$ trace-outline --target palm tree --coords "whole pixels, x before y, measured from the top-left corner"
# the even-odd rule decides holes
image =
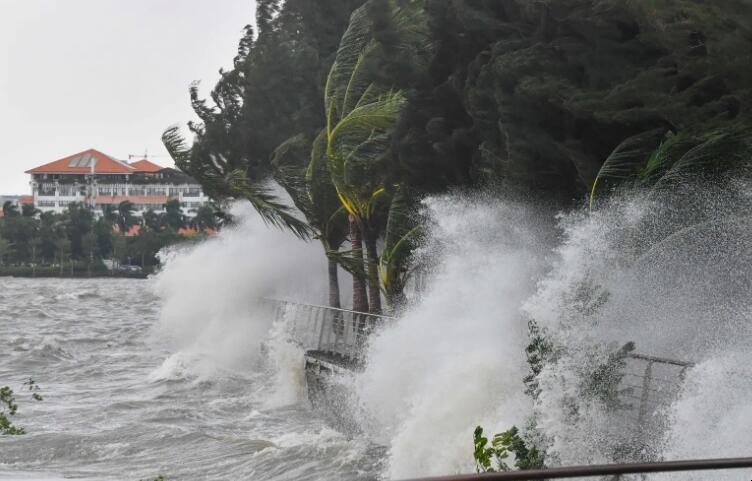
[[[379,272],[382,286],[391,315],[396,315],[404,308],[406,301],[404,291],[405,286],[413,270],[410,266],[412,253],[420,243],[424,234],[424,229],[421,222],[416,222],[415,216],[416,208],[416,197],[411,195],[406,187],[398,186],[391,200],[385,234],[385,240],[379,264]]]
[[[391,133],[406,102],[405,96],[399,91],[372,81],[372,67],[379,44],[373,36],[373,20],[369,14],[370,2],[353,12],[349,26],[342,39],[327,80],[325,92],[326,122],[325,134],[327,166],[338,196],[349,216],[352,251],[356,260],[360,258],[361,235],[365,244],[370,312],[380,314],[381,308],[376,241],[379,235],[379,227],[375,219],[378,208],[387,204],[385,200],[387,177],[386,161],[391,147]],[[426,19],[421,2],[413,1],[400,2],[390,0],[386,2],[390,10],[393,23],[400,39],[395,48],[401,54],[414,57],[417,63],[423,61],[430,45]],[[355,281],[355,296],[359,287]]]
[[[593,207],[597,194],[605,184],[616,185],[627,183],[658,189],[679,183],[690,177],[721,174],[748,163],[752,157],[752,125],[738,125],[695,132],[666,133],[664,128],[655,129],[631,136],[621,142],[607,158],[601,167],[591,188],[590,207]]]
[[[249,201],[265,222],[280,228],[286,228],[302,239],[309,238],[311,234],[308,225],[294,216],[290,207],[284,204],[273,194],[266,178],[254,178],[248,170],[249,166],[246,158],[229,158],[221,152],[206,152],[188,147],[177,126],[171,126],[162,134],[162,141],[177,167],[199,181],[204,189],[216,198],[243,198]]]
[[[329,306],[337,308],[341,307],[338,275],[338,264],[350,270],[347,255],[338,251],[346,239],[348,226],[345,211],[338,198],[327,169],[322,132],[313,142],[314,148],[309,152],[312,143],[310,135],[299,134],[282,143],[275,151],[272,157],[272,165],[274,169],[274,178],[288,193],[296,206],[304,216],[313,233],[313,237],[321,241],[328,263]]]
[[[119,228],[121,235],[125,235],[129,231],[131,227],[137,223],[137,220],[133,214],[133,204],[129,201],[125,200],[118,205],[117,212],[116,222]]]

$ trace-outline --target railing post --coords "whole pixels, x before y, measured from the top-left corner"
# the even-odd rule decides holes
[[[317,310],[316,317],[319,321],[319,337],[318,341],[317,350],[323,350],[324,335],[325,327],[326,329],[326,324],[325,320],[323,316],[323,312]]]
[[[641,395],[639,412],[638,417],[638,422],[641,426],[644,422],[644,419],[647,413],[647,409],[649,397],[649,391],[652,379],[652,369],[653,361],[648,361],[644,374],[642,386],[642,391]]]

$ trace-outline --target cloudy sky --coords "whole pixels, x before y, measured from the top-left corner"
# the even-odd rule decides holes
[[[142,155],[146,149],[153,161],[166,166],[172,164],[160,141],[161,132],[169,125],[193,119],[187,92],[192,80],[201,80],[202,91],[207,92],[218,78],[217,69],[231,66],[242,28],[253,19],[254,0],[0,0],[0,194],[21,194],[29,192],[28,177],[23,171],[89,148],[95,148],[117,158],[127,159],[130,154]]]

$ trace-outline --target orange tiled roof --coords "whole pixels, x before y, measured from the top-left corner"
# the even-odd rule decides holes
[[[19,204],[33,204],[34,202],[34,197],[31,195],[24,195],[26,196],[21,196],[19,199]]]
[[[164,168],[146,159],[141,159],[128,165],[132,168],[137,172],[149,173],[153,173],[163,169]]]
[[[126,163],[115,159],[95,149],[88,149],[88,150],[39,166],[28,171],[25,173],[53,173],[57,174],[64,173],[81,173],[83,174],[91,172],[91,165],[94,161],[94,172],[102,174],[130,174],[136,171]]]

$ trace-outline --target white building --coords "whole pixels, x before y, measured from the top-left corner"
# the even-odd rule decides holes
[[[76,202],[84,203],[91,206],[100,214],[107,204],[116,208],[122,201],[130,201],[133,205],[135,215],[142,215],[148,210],[164,212],[165,203],[171,199],[177,199],[180,203],[184,214],[190,217],[194,216],[199,207],[209,202],[209,198],[205,196],[199,184],[193,179],[180,171],[170,168],[164,168],[145,159],[130,163],[116,159],[94,149],[90,149],[32,169],[26,172],[31,175],[30,183],[35,207],[42,211],[63,212],[69,204]]]

